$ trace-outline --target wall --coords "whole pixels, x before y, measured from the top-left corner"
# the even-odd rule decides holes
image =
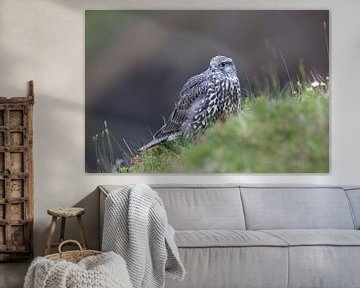
[[[360,25],[360,1],[355,0],[331,1],[256,1],[214,0],[194,2],[190,0],[171,2],[167,0],[147,1],[94,1],[0,0],[0,95],[13,96],[27,95],[27,81],[33,79],[35,83],[36,98],[34,118],[35,196],[35,231],[34,240],[36,254],[43,253],[50,218],[46,213],[47,207],[81,205],[87,209],[85,219],[87,236],[91,247],[96,247],[97,239],[97,196],[94,191],[99,184],[124,184],[140,182],[149,183],[275,183],[341,185],[360,185],[360,135],[358,127],[360,123],[358,82],[360,62],[360,35],[358,29]],[[208,8],[218,9],[330,9],[331,81],[332,85],[331,106],[331,173],[324,174],[293,175],[289,174],[255,175],[246,174],[212,175],[95,175],[84,174],[84,9],[133,9],[135,8],[162,9]],[[77,231],[72,223],[72,230],[68,237],[77,237]]]

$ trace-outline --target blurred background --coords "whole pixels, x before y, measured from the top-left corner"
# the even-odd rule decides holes
[[[296,81],[312,74],[325,77],[329,75],[328,41],[329,37],[329,11],[321,10],[275,10],[213,11],[86,11],[85,18],[86,69],[85,122],[86,152],[85,159],[87,172],[97,172],[97,159],[93,137],[101,132],[106,120],[115,146],[113,158],[118,159],[119,163],[129,161],[125,155],[137,154],[137,149],[149,141],[171,112],[180,91],[187,79],[206,70],[212,57],[219,55],[229,56],[234,60],[245,96],[250,90],[255,95],[257,90],[267,89],[280,90],[289,82],[288,70],[291,79]]]

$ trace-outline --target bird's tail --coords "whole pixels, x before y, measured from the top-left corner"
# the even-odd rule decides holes
[[[156,138],[151,141],[145,145],[138,149],[141,151],[144,151],[163,142],[167,140],[169,136],[170,135],[165,135],[165,136],[158,138]]]

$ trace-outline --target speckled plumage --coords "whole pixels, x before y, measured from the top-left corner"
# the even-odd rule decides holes
[[[203,131],[221,118],[225,119],[230,115],[238,113],[241,109],[241,101],[240,84],[233,61],[229,58],[224,56],[216,56],[210,60],[210,64],[207,70],[200,74],[192,77],[186,82],[181,91],[173,111],[168,120],[154,136],[153,140],[141,148],[143,150],[151,147],[165,141],[170,141],[180,137],[195,139],[198,133]]]

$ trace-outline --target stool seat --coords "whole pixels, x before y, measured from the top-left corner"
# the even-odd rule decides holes
[[[76,217],[78,222],[81,241],[81,243],[84,250],[87,247],[85,235],[84,224],[83,226],[82,216],[85,212],[85,208],[75,207],[59,207],[55,208],[49,208],[47,211],[48,214],[52,216],[48,238],[46,247],[45,251],[45,255],[48,255],[51,251],[51,247],[56,247],[65,240],[64,233],[65,235],[65,229],[66,219],[72,217]],[[60,236],[59,243],[52,243],[52,241],[56,228],[58,218],[62,219],[61,220]]]
[[[76,207],[59,207],[57,208],[49,208],[47,211],[48,214],[52,216],[61,217],[72,217],[84,214],[85,212],[84,208]]]

